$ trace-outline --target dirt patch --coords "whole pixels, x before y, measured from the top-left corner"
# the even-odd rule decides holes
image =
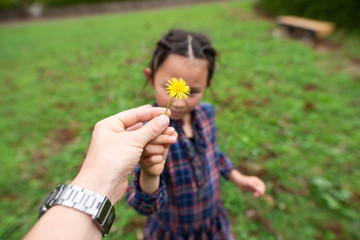
[[[73,122],[66,128],[60,129],[58,130],[45,140],[41,147],[35,149],[32,153],[31,159],[32,163],[37,167],[35,167],[34,178],[37,179],[43,179],[46,175],[48,171],[47,167],[46,160],[47,159],[55,154],[60,151],[62,147],[69,143],[74,141],[80,133],[80,128],[78,122]]]
[[[246,216],[250,219],[259,223],[264,226],[267,231],[275,236],[277,240],[282,240],[283,238],[281,234],[275,230],[270,220],[266,219],[260,212],[253,208],[251,208],[246,211]]]
[[[307,91],[312,91],[318,89],[318,86],[314,84],[308,84],[304,86],[304,90]]]
[[[360,58],[352,58],[351,60],[350,58],[349,71],[351,72],[356,76],[360,77]]]

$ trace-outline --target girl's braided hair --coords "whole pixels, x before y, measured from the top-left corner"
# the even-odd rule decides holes
[[[214,73],[215,66],[216,50],[212,46],[210,40],[205,36],[201,34],[197,33],[189,33],[183,30],[177,29],[173,29],[168,32],[161,40],[157,42],[157,45],[153,54],[151,65],[151,73],[153,78],[156,72],[162,64],[170,54],[177,54],[186,57],[192,57],[200,59],[205,59],[208,63],[208,73],[207,85],[209,85]]]

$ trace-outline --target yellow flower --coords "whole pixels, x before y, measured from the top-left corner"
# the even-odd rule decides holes
[[[188,97],[187,94],[190,94],[190,88],[182,78],[176,79],[177,78],[172,78],[172,80],[168,80],[169,84],[166,84],[167,87],[166,90],[169,90],[165,93],[169,93],[171,97],[166,109],[165,114],[166,116],[167,111],[169,108],[171,102],[174,97],[178,99],[185,99],[185,101]]]
[[[169,90],[166,92],[169,93],[172,99],[174,97],[178,99],[185,99],[185,100],[189,97],[185,94],[190,94],[190,88],[182,78],[176,79],[177,78],[172,78],[172,82],[171,80],[168,80],[169,84],[166,84],[167,88],[165,89]]]

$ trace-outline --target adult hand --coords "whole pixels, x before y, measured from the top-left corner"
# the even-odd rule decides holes
[[[103,195],[108,196],[109,200],[114,204],[120,200],[124,194],[128,184],[127,179],[139,161],[145,146],[154,139],[160,136],[162,132],[168,132],[169,117],[163,114],[166,108],[151,107],[151,105],[128,110],[107,118],[97,123],[94,129],[88,153],[79,173],[72,183],[74,185],[80,186]],[[169,144],[173,143],[172,136],[168,134],[162,134],[161,138],[165,144]],[[147,124],[143,125],[141,124],[149,120]]]
[[[100,194],[106,195],[113,204],[119,201],[125,192],[127,185],[127,178],[132,172],[139,161],[145,146],[154,139],[161,138],[166,143],[171,143],[171,138],[167,133],[168,131],[169,117],[163,114],[166,108],[154,108],[150,106],[146,106],[129,110],[122,112],[98,122],[95,126],[89,149],[80,171],[76,178],[71,183]],[[55,205],[46,212],[32,228],[24,238],[25,240],[73,239],[101,239],[101,233],[89,215],[71,208],[59,205]],[[146,121],[150,121],[145,125],[141,124]]]

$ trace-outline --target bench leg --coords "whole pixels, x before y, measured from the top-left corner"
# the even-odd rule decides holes
[[[304,42],[311,45],[312,46],[314,46],[316,42],[316,35],[314,31],[306,30],[306,32],[305,30],[301,39]]]

